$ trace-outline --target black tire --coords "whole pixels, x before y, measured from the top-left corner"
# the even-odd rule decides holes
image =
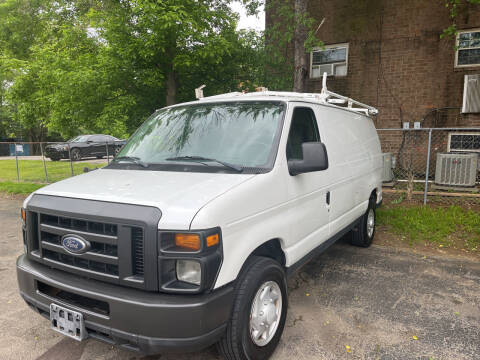
[[[76,148],[75,148],[70,151],[71,160],[74,161],[78,161],[82,159],[81,153],[80,149]]]
[[[58,161],[61,159],[58,157],[51,157],[51,159],[50,157],[51,161]]]
[[[376,222],[376,204],[374,195],[369,199],[369,205],[366,213],[362,217],[357,227],[352,231],[351,244],[356,246],[363,247],[369,247],[372,243],[375,234]],[[373,218],[373,230],[371,229],[372,225],[371,222]]]
[[[104,156],[96,156],[97,159],[103,159]]]
[[[257,360],[268,359],[274,351],[282,335],[285,323],[288,303],[286,278],[284,270],[280,264],[272,259],[261,257],[253,257],[245,266],[237,281],[235,292],[235,296],[232,314],[225,333],[221,340],[217,344],[217,348],[221,355],[228,360]],[[250,317],[252,310],[252,304],[257,293],[264,284],[271,281],[275,282],[278,286],[280,290],[282,303],[280,318],[278,325],[270,341],[261,347],[255,344],[250,334]]]

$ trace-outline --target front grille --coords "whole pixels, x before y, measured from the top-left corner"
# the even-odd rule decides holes
[[[84,269],[90,270],[101,273],[117,276],[119,275],[118,269],[118,265],[108,264],[97,261],[84,259],[71,255],[60,253],[53,251],[45,249],[43,253],[44,258],[54,261],[62,263],[68,265],[78,267]]]
[[[65,229],[69,229],[78,231],[94,233],[95,234],[101,234],[111,236],[117,236],[117,225],[105,223],[89,221],[84,220],[46,214],[41,214],[41,223],[49,225],[58,226]]]
[[[143,230],[140,228],[131,228],[132,248],[132,254],[133,274],[137,276],[144,276],[144,241]]]
[[[72,271],[80,275],[116,281],[134,276],[137,282],[143,279],[144,273],[144,233],[143,228],[129,225],[125,226],[118,224],[108,223],[50,214],[32,213],[32,219],[38,219],[38,223],[35,228],[36,233],[32,241],[37,244],[37,249],[33,248],[32,254],[45,262],[52,267],[57,267],[67,271]],[[62,238],[67,234],[80,236],[89,242],[90,246],[89,250],[81,254],[73,254],[63,247]],[[123,244],[131,243],[131,248],[128,253],[132,260],[124,263],[128,268],[120,269],[119,252],[119,241],[121,235]],[[122,254],[128,255],[124,250]]]

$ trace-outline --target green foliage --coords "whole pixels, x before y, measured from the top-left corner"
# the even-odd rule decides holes
[[[265,72],[263,85],[271,89],[288,91],[292,90],[293,85],[294,63],[288,59],[292,58],[293,46],[296,26],[305,25],[306,31],[304,44],[306,53],[317,47],[321,48],[325,45],[317,36],[317,31],[322,21],[311,17],[308,13],[300,14],[295,14],[294,1],[290,0],[241,0],[246,6],[250,13],[255,13],[260,6],[265,6],[265,11],[269,13],[272,18],[268,27],[265,31],[265,56],[264,60],[265,68]]]
[[[480,4],[480,0],[445,0],[445,5],[449,10],[449,14],[452,24],[444,30],[440,37],[442,38],[447,37],[456,37],[458,30],[455,22],[458,15],[461,7],[467,4],[478,5]]]
[[[420,241],[429,242],[446,246],[453,244],[455,239],[460,239],[464,241],[466,247],[472,250],[480,249],[480,213],[472,210],[467,210],[457,206],[453,206],[446,208],[439,208],[419,206],[403,207],[402,205],[389,208],[382,208],[377,211],[377,220],[379,225],[385,225],[395,233],[406,237],[411,243]]]
[[[236,32],[237,17],[230,9],[226,1],[212,0],[165,0],[158,2],[143,0],[134,1],[96,0],[2,0],[0,4],[0,94],[1,98],[0,119],[2,124],[14,122],[27,131],[20,134],[33,140],[44,139],[48,131],[57,132],[66,137],[88,132],[111,134],[118,137],[127,137],[149,115],[156,109],[165,106],[169,75],[175,79],[173,91],[177,101],[194,100],[194,88],[207,84],[206,95],[242,89],[252,89],[263,81],[264,45],[261,36],[253,32]]]
[[[44,184],[30,183],[24,183],[4,182],[0,182],[0,193],[15,194],[29,194],[35,191],[44,186],[46,186]]]

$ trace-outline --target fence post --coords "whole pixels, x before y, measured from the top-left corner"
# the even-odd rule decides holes
[[[16,162],[16,166],[17,178],[17,182],[19,182],[19,171],[18,160],[17,147],[17,143],[14,143],[15,154]]]
[[[43,149],[42,143],[40,143],[41,154],[43,163],[45,178],[47,183],[49,182],[48,177],[46,165]]]
[[[424,198],[424,206],[426,206],[427,202],[428,183],[429,177],[430,158],[431,156],[430,151],[431,153],[431,143],[432,133],[432,129],[429,129],[428,140],[427,155],[426,172],[425,179]]]
[[[109,164],[109,155],[108,142],[106,142],[106,150],[107,160],[107,164]]]
[[[73,169],[72,158],[70,149],[70,145],[68,144],[67,143],[68,147],[68,151],[70,164],[71,175],[73,178],[74,174]]]

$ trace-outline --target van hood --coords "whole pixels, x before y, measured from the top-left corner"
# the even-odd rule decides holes
[[[100,169],[91,172],[66,179],[37,190],[34,194],[39,194],[64,197],[133,204],[157,207],[163,213],[158,228],[183,230],[188,229],[196,213],[207,203],[236,186],[250,179],[256,175],[244,174],[210,173],[175,172],[140,170]]]

